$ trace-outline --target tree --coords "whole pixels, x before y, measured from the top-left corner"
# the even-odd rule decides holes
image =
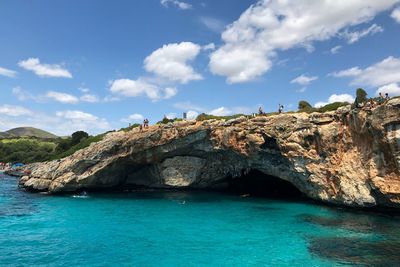
[[[367,94],[365,90],[361,88],[358,88],[356,92],[356,100],[358,104],[359,102],[359,104],[367,102]]]
[[[71,141],[72,145],[78,144],[79,143],[84,139],[88,138],[89,136],[89,134],[83,131],[77,131],[72,134],[72,138]]]
[[[306,101],[303,100],[299,102],[298,105],[298,109],[301,110],[307,110],[312,109],[312,106]]]

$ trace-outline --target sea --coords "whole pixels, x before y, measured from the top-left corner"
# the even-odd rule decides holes
[[[361,211],[322,205],[313,201],[303,200],[274,199],[215,192],[151,191],[75,194],[59,196],[29,193],[17,188],[17,179],[0,173],[0,266],[186,266],[400,266],[400,217],[394,214]]]

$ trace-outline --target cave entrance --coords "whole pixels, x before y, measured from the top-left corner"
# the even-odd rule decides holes
[[[262,197],[274,199],[286,199],[290,200],[303,198],[303,194],[292,184],[289,182],[277,177],[265,174],[257,170],[251,170],[250,172],[240,177],[232,178],[231,176],[227,181],[228,185],[226,189],[229,193]]]

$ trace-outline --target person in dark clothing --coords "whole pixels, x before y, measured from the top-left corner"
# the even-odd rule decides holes
[[[382,104],[384,101],[384,99],[381,92],[380,91],[378,98],[378,104]]]
[[[390,98],[388,93],[385,93],[385,101],[388,101]]]
[[[262,107],[259,107],[259,115],[263,115],[264,113]]]
[[[280,115],[283,111],[284,107],[284,106],[280,104],[279,105],[278,111]]]

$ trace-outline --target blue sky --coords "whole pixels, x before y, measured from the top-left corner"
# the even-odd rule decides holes
[[[380,91],[395,95],[400,94],[400,0],[297,1],[215,0],[210,1],[178,0],[97,1],[91,0],[81,1],[51,0],[31,1],[5,0],[0,2],[0,131],[20,126],[35,126],[63,136],[77,130],[85,130],[93,134],[120,128],[147,118],[154,123],[164,116],[179,117],[186,111],[192,117],[203,112],[219,115],[256,112],[260,105],[267,111],[276,111],[279,104],[283,104],[286,110],[295,110],[299,100],[306,100],[315,106],[335,101],[352,101],[356,87],[363,87],[371,96]]]

